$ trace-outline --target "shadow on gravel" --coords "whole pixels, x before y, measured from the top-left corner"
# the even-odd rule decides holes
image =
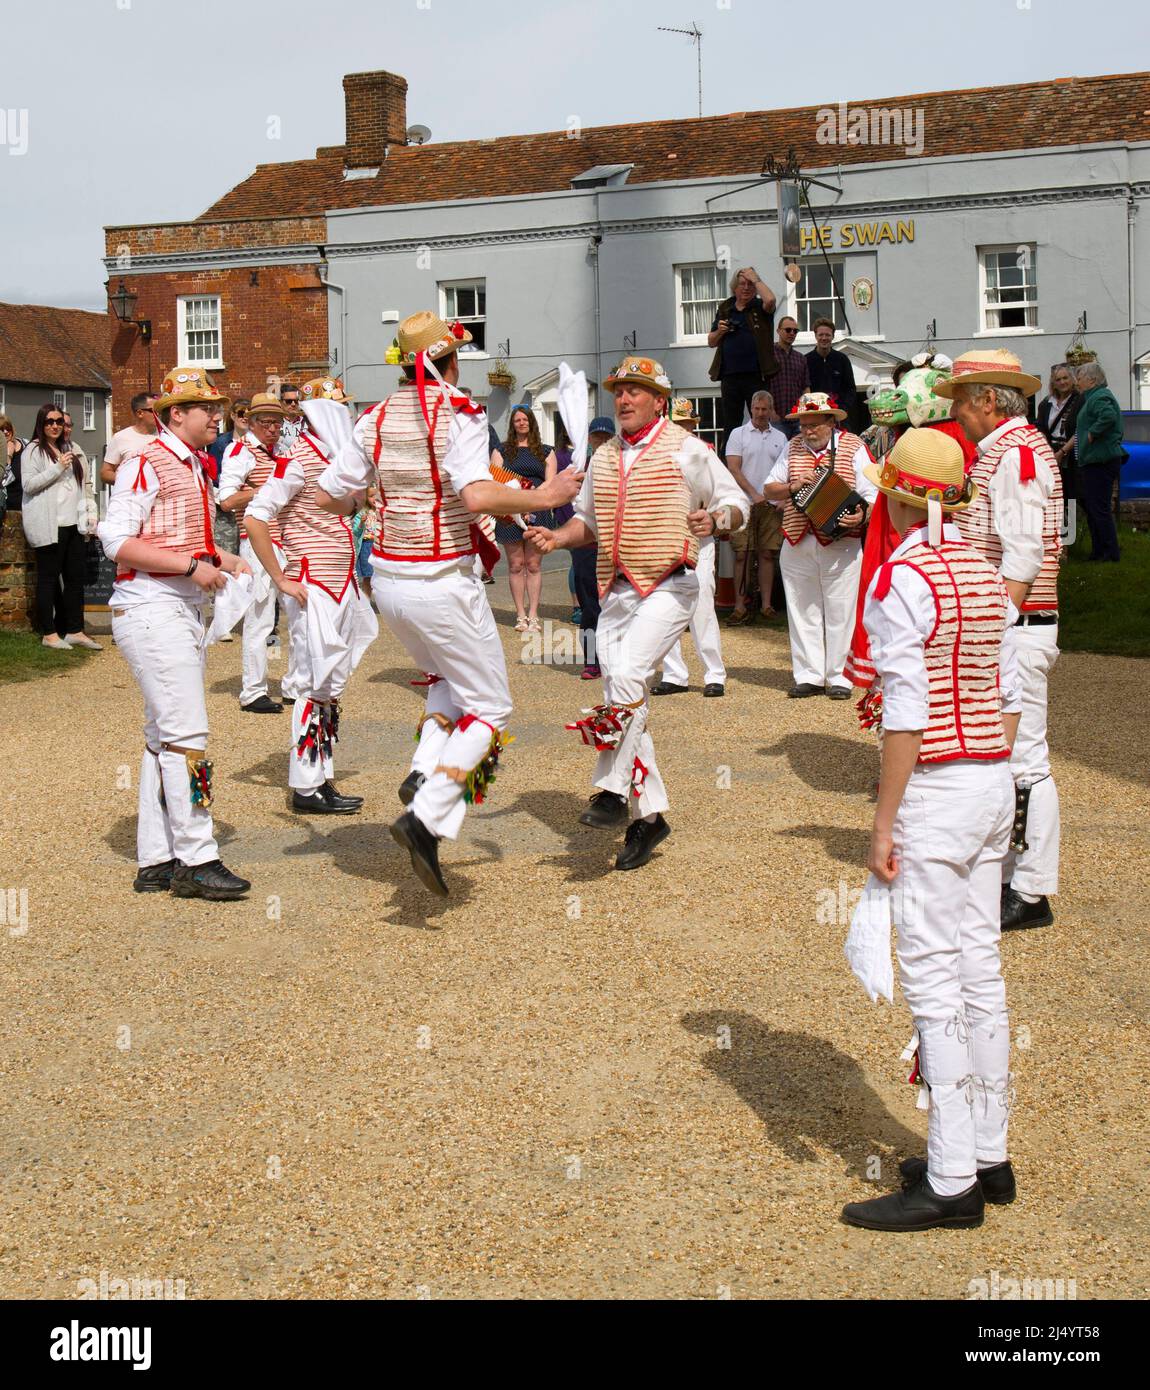
[[[774,832],[788,837],[820,841],[826,853],[838,861],[858,868],[860,876],[864,873],[870,842],[869,831],[832,826],[808,824],[795,826]]]
[[[368,678],[367,684],[391,684],[409,691],[413,697],[422,701],[426,694],[426,688],[422,686],[417,687],[410,684],[414,680],[421,679],[420,672],[412,665],[399,668],[393,668],[380,670]]]
[[[789,690],[794,682],[790,669],[763,667],[737,666],[727,666],[728,679],[739,683],[785,691]]]
[[[720,1080],[730,1086],[759,1117],[771,1142],[795,1162],[817,1162],[820,1147],[835,1152],[853,1176],[868,1179],[868,1160],[889,1150],[895,1160],[922,1152],[924,1139],[898,1122],[867,1083],[860,1064],[825,1040],[803,1033],[773,1030],[758,1017],[736,1010],[715,1010],[686,1014],[680,1019],[686,1030],[708,1040],[711,1045],[700,1061]],[[884,1163],[884,1171],[895,1177],[896,1163]]]
[[[212,683],[208,688],[210,694],[216,694],[229,695],[238,698],[242,688],[242,674],[238,673],[231,676],[219,679]]]
[[[104,836],[104,842],[115,852],[135,864],[137,851],[137,816],[133,815],[119,817]],[[236,838],[236,828],[231,824],[214,816],[213,823],[216,841],[221,845],[232,843]]]
[[[230,774],[234,780],[241,783],[265,786],[284,786],[287,770],[287,747],[267,755],[262,761]]]
[[[612,871],[613,858],[623,843],[623,831],[598,830],[580,825],[577,820],[587,806],[588,797],[568,792],[533,791],[521,793],[506,807],[489,814],[488,820],[518,814],[529,815],[547,827],[552,833],[566,841],[566,851],[546,855],[542,861],[557,868],[565,881],[588,882],[602,878]]]
[[[854,739],[823,733],[797,733],[784,736],[774,745],[756,750],[761,757],[785,757],[795,775],[808,786],[815,790],[857,795],[869,792],[877,775],[878,765],[877,749],[862,746]]]

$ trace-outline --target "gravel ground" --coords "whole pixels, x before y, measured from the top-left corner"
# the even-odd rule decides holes
[[[1004,951],[1019,1090],[1011,1137],[1022,1197],[974,1231],[887,1237],[841,1226],[840,1205],[892,1187],[897,1159],[921,1151],[925,1127],[898,1056],[911,1031],[905,1008],[870,1004],[843,962],[840,896],[861,886],[877,755],[846,704],[790,700],[785,631],[727,631],[728,695],[657,700],[653,723],[675,831],[653,863],[634,875],[610,871],[618,837],[578,826],[593,756],[560,726],[595,694],[568,666],[522,666],[503,581],[493,591],[511,665],[516,735],[492,797],[443,856],[453,895],[446,905],[422,892],[388,834],[419,700],[404,653],[384,632],[347,691],[339,782],[368,798],[361,817],[305,822],[285,809],[286,720],[239,712],[239,643],[213,648],[208,661],[218,820],[226,863],[255,882],[250,902],[215,906],[132,894],[135,791],[116,784],[138,764],[140,697],[111,644],[82,671],[19,686],[21,743],[41,756],[3,786],[6,888],[28,888],[27,932],[10,923],[2,940],[10,1024],[4,1034],[0,1291],[6,1297],[74,1297],[79,1279],[183,1279],[186,1297],[825,1297],[964,1298],[973,1278],[1074,1279],[1077,1297],[1146,1297],[1146,1034],[1147,748],[1125,725],[1145,706],[1145,663],[1116,657],[1064,656],[1051,683],[1051,721],[1063,815],[1063,876],[1057,928],[1007,938]],[[562,576],[548,574],[546,617],[567,614]]]

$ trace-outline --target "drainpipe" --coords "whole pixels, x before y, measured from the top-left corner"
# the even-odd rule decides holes
[[[346,375],[346,291],[344,286],[331,281],[328,277],[329,264],[323,247],[317,247],[320,257],[318,269],[321,283],[328,289],[337,291],[340,295],[339,336],[339,359],[336,364],[337,374],[344,377],[346,386],[350,392],[351,384]]]
[[[600,202],[600,192],[595,192],[595,231],[591,234],[595,240],[595,312],[594,316],[595,330],[595,391],[596,413],[600,415],[599,400],[600,384],[603,380],[602,360],[600,260],[600,250],[603,241]]]
[[[1136,337],[1135,320],[1135,307],[1137,302],[1135,292],[1135,236],[1137,208],[1133,194],[1133,189],[1129,187],[1127,199],[1127,231],[1128,263],[1127,272],[1128,300],[1128,360],[1130,364],[1130,378],[1131,384],[1130,409],[1140,409],[1140,380],[1135,358]]]

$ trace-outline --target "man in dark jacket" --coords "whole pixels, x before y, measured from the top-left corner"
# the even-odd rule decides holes
[[[859,427],[857,391],[851,363],[846,354],[832,347],[836,326],[830,318],[820,317],[812,325],[817,346],[807,356],[809,386],[810,392],[822,392],[833,398],[839,407],[847,412],[848,426],[852,429]]]
[[[1076,422],[1076,441],[1078,494],[1086,514],[1092,542],[1091,560],[1119,562],[1120,552],[1113,510],[1113,488],[1118,481],[1120,468],[1127,455],[1124,449],[1121,411],[1115,396],[1107,387],[1105,374],[1098,362],[1089,362],[1078,368],[1076,380],[1082,399]]]
[[[754,267],[745,267],[734,274],[729,285],[733,295],[719,305],[707,343],[716,350],[709,374],[710,379],[720,383],[724,420],[724,448],[731,431],[740,425],[756,391],[769,389],[769,381],[778,371],[774,349],[774,329],[775,293],[760,279]]]

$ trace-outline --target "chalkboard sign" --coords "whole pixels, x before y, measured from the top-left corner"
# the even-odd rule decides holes
[[[84,591],[84,607],[105,607],[109,605],[117,568],[116,562],[108,558],[101,549],[99,569],[95,583],[86,585]]]

